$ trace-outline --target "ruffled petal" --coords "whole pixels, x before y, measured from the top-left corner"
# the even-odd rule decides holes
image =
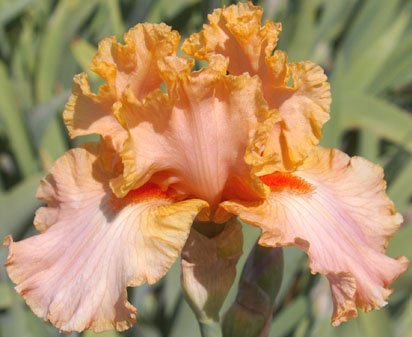
[[[226,76],[226,61],[221,57],[214,59],[209,66],[198,72],[191,72],[192,62],[178,57],[167,57],[162,67],[162,72],[168,87],[168,95],[158,91],[151,94],[143,102],[139,102],[130,94],[125,96],[117,113],[118,118],[129,132],[124,152],[121,153],[124,166],[124,175],[113,180],[111,185],[116,194],[121,196],[144,183],[150,178],[157,180],[162,186],[171,184],[173,188],[187,195],[205,200],[214,208],[221,199],[234,194],[239,198],[256,197],[255,187],[259,189],[260,183],[252,180],[249,166],[244,158],[248,150],[248,158],[257,158],[250,153],[260,150],[253,146],[256,134],[262,137],[257,131],[271,115],[261,95],[259,79],[247,75],[237,76]],[[266,160],[259,154],[261,160]]]
[[[253,204],[228,202],[223,205],[227,210],[239,215],[244,221],[260,227],[263,231],[259,243],[266,246],[282,246],[295,245],[307,252],[310,259],[309,264],[313,273],[321,273],[327,276],[330,283],[334,303],[333,324],[337,325],[357,315],[356,306],[367,311],[384,306],[392,290],[387,288],[392,281],[408,268],[408,260],[404,257],[393,259],[384,255],[385,248],[389,239],[399,227],[402,218],[386,195],[382,168],[359,157],[351,158],[338,150],[318,149],[294,174],[276,173],[261,178],[273,190],[266,202]]]
[[[162,81],[158,67],[158,61],[164,57],[170,55],[176,55],[177,48],[180,38],[178,32],[174,31],[168,26],[162,23],[158,24],[146,24],[138,24],[127,32],[124,37],[124,45],[118,43],[114,37],[106,38],[100,42],[98,51],[92,62],[91,69],[99,75],[105,80],[112,91],[119,97],[126,87],[130,87],[136,98],[140,99],[145,96],[150,92],[158,88]]]
[[[91,69],[103,78],[107,83],[99,88],[98,94],[91,93],[87,75],[83,73],[75,76],[72,93],[64,113],[64,119],[71,137],[92,134],[98,134],[111,139],[116,149],[120,149],[127,134],[114,117],[112,111],[113,104],[120,98],[127,86],[136,98],[140,99],[159,87],[162,81],[158,67],[158,61],[168,55],[175,55],[180,38],[178,33],[165,24],[138,24],[124,35],[124,45],[118,43],[114,37],[107,38],[100,42],[97,53],[92,62]]]
[[[282,165],[277,168],[280,170],[292,170],[302,162],[319,142],[322,134],[322,128],[329,118],[329,111],[331,100],[330,86],[324,73],[323,69],[310,61],[294,63],[288,65],[293,81],[293,86],[276,87],[264,88],[266,92],[265,97],[270,107],[278,109],[282,119],[275,127],[269,138],[267,145],[266,143],[265,153],[269,154],[274,152],[280,154],[282,161]],[[261,174],[270,173],[262,170]]]
[[[112,194],[108,185],[108,174],[104,171],[95,155],[84,149],[74,149],[58,160],[40,186],[38,196],[47,202],[49,206],[38,209],[35,220],[36,225],[43,233],[15,243],[9,236],[4,241],[10,249],[6,264],[9,277],[17,284],[16,289],[36,314],[45,320],[49,320],[64,332],[88,330],[101,331],[110,329],[125,330],[136,321],[136,310],[127,300],[126,287],[139,285],[145,282],[154,283],[164,275],[179,254],[188,236],[192,222],[200,210],[206,206],[205,202],[198,200],[190,200],[174,203],[172,196],[149,183],[120,200]]]
[[[202,32],[193,34],[182,44],[182,51],[199,59],[208,59],[211,54],[220,54],[229,58],[229,64],[228,71],[234,75],[239,75],[247,71],[250,75],[258,74],[265,66],[265,59],[271,55],[277,43],[279,34],[281,30],[281,24],[268,21],[261,28],[261,23],[263,12],[261,8],[250,3],[240,3],[224,8],[215,10],[212,14],[208,15],[209,23],[204,25]]]
[[[250,76],[256,75],[261,79],[264,96],[270,108],[274,108],[279,110],[282,120],[277,123],[265,149],[265,154],[276,153],[282,158],[277,167],[278,170],[291,170],[301,163],[319,142],[322,126],[329,118],[329,108],[331,100],[330,87],[322,69],[311,62],[288,63],[287,54],[279,50],[274,51],[281,28],[280,24],[268,21],[261,27],[262,9],[250,3],[240,3],[228,7],[215,10],[209,17],[209,24],[205,25],[200,33],[193,34],[184,42],[182,49],[187,53],[198,58],[208,60],[216,54],[220,54],[229,58],[228,70],[230,74],[237,75],[247,72]],[[260,174],[267,174],[273,172],[273,167],[262,167]],[[289,85],[290,80],[293,84]]]
[[[109,91],[101,89],[97,95],[91,92],[87,74],[82,73],[75,76],[71,95],[66,105],[63,115],[64,121],[71,137],[75,137],[93,134],[99,134],[109,141],[110,140],[116,148],[120,148],[127,137],[127,133],[115,118],[112,112],[112,107],[115,102],[115,96]]]

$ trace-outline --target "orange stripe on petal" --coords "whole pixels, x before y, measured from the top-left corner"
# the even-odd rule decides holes
[[[110,205],[115,209],[121,209],[129,205],[133,204],[137,204],[151,200],[160,198],[172,201],[175,201],[173,197],[174,193],[170,190],[164,191],[157,185],[153,183],[147,183],[142,186],[136,189],[129,191],[126,196],[122,198],[117,198],[114,194],[112,200],[110,200]]]
[[[272,191],[277,191],[288,190],[296,193],[303,194],[311,192],[313,190],[313,186],[300,177],[287,173],[280,172],[276,172],[272,174],[260,177],[260,180],[265,184],[270,187]]]

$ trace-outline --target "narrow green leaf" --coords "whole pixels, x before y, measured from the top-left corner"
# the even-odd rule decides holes
[[[293,38],[289,46],[288,51],[288,56],[291,61],[296,61],[308,58],[312,49],[315,36],[315,24],[316,20],[317,0],[308,0],[299,2],[299,10],[297,16],[296,25]]]
[[[105,0],[104,3],[107,9],[109,16],[109,20],[113,30],[113,34],[117,36],[119,38],[121,38],[125,31],[125,28],[122,19],[122,17],[120,9],[120,2],[116,0]]]
[[[407,150],[412,151],[412,116],[405,111],[381,99],[370,96],[357,94],[348,94],[341,98],[342,110],[346,112],[341,115],[345,128],[363,128],[371,131],[379,136],[402,146]]]
[[[57,114],[61,112],[64,105],[68,98],[70,93],[69,91],[66,91],[56,96],[55,96],[49,101],[36,107],[29,115],[29,123],[32,136],[34,141],[38,147],[42,141],[44,137],[45,132],[48,128],[49,124]]]
[[[301,270],[302,263],[301,263],[304,257],[304,252],[295,247],[284,247],[284,270],[282,283],[277,298],[277,303],[281,303],[284,299],[287,293],[292,285],[293,280],[298,272]]]
[[[370,130],[365,129],[361,129],[360,132],[359,137],[360,135],[359,144],[359,154],[369,160],[373,162],[377,162],[378,161],[380,140],[378,136]]]
[[[412,55],[412,35],[407,33],[402,36],[401,42],[397,44],[395,49],[391,54],[389,58],[376,75],[373,81],[373,85],[370,86],[369,91],[373,93],[380,93],[386,89],[408,84],[407,83],[412,81],[412,58],[409,56]]]
[[[362,337],[384,337],[393,336],[393,330],[391,322],[388,313],[383,309],[381,310],[376,310],[366,314],[362,312],[360,312],[358,317],[357,322],[362,332]]]
[[[5,123],[5,127],[11,147],[19,168],[23,176],[28,176],[37,171],[37,163],[32,151],[31,142],[30,140],[17,104],[17,98],[8,77],[5,65],[0,62],[0,91],[2,95],[0,102],[0,112],[1,120]]]
[[[8,58],[11,51],[11,48],[8,36],[7,37],[5,30],[3,29],[5,28],[0,26],[0,57],[1,55],[4,59]]]
[[[396,320],[397,324],[395,326],[395,332],[394,336],[397,337],[412,337],[412,297],[410,297],[407,303],[403,312],[397,321]]]
[[[96,48],[83,38],[77,38],[72,41],[71,45],[70,45],[73,56],[84,72],[86,72],[91,80],[98,80],[98,75],[91,71],[89,67],[93,57],[96,53]]]
[[[56,79],[60,73],[59,68],[62,57],[65,52],[70,40],[76,32],[92,12],[99,0],[91,0],[86,2],[81,0],[63,0],[58,2],[57,6],[50,19],[47,25],[45,34],[41,42],[39,60],[35,82],[36,95],[38,103],[43,103],[49,100],[53,96],[54,92]],[[59,120],[54,119],[50,124],[44,138],[43,147],[46,151],[43,155],[43,160],[47,166],[66,150],[66,146],[65,137]]]
[[[95,333],[91,331],[86,331],[83,335],[83,337],[120,337],[120,334],[115,331],[108,331],[99,333]]]
[[[199,2],[198,0],[177,0],[173,1],[165,0],[159,0],[154,2],[149,11],[146,20],[149,22],[159,22],[167,20],[172,18],[185,8]]]
[[[11,59],[11,66],[12,82],[15,92],[18,92],[18,103],[20,110],[25,112],[32,108],[33,104],[33,99],[32,76],[34,64],[34,56],[33,50],[35,49],[33,32],[33,28],[29,20],[24,20],[22,32],[19,36],[18,44],[14,47],[13,56]]]
[[[135,2],[127,17],[127,21],[128,25],[132,26],[139,22],[147,21],[146,19],[147,15],[150,11],[152,6],[154,6],[156,2],[155,1],[147,0],[141,0]]]
[[[405,256],[410,260],[412,260],[412,246],[410,242],[412,235],[412,224],[405,224],[395,235],[391,240],[388,247],[387,254],[392,257]]]
[[[29,220],[33,217],[35,209],[41,204],[35,197],[35,193],[39,184],[40,174],[38,174],[26,179],[20,183],[9,192],[0,196],[0,212],[1,216],[0,233],[0,238],[2,238],[8,234],[19,234]]]
[[[180,311],[172,328],[170,335],[170,337],[180,337],[190,335],[190,337],[200,337],[200,334],[196,318],[193,313],[188,304],[184,300]]]
[[[380,35],[384,32],[395,22],[396,22],[397,16],[401,10],[399,5],[401,0],[394,0],[390,1],[384,0],[375,0],[373,1],[361,1],[358,10],[354,14],[356,15],[352,24],[347,28],[349,29],[342,46],[342,56],[347,60],[346,64],[350,65],[366,52],[371,44],[378,39]],[[349,70],[350,66],[346,69]]]
[[[347,21],[348,17],[352,14],[353,9],[358,2],[358,0],[336,0],[334,1],[324,1],[323,8],[323,13],[319,23],[316,27],[316,31],[315,44],[321,41],[329,41],[336,37],[342,30],[346,28]]]
[[[393,22],[388,26],[386,30],[377,36],[368,43],[368,48],[364,48],[362,53],[356,58],[352,58],[350,63],[346,63],[346,71],[343,77],[341,76],[340,80],[345,82],[347,90],[356,91],[367,90],[374,85],[374,79],[390,56],[392,52],[400,41],[400,39],[410,19],[409,13],[405,12],[401,12]]]
[[[60,0],[49,21],[43,38],[41,42],[39,60],[37,71],[35,86],[37,98],[39,102],[47,101],[53,95],[55,82],[59,74],[59,64],[63,54],[67,51],[67,46],[77,30],[78,30],[95,8],[98,0],[83,1],[81,0]]]
[[[0,310],[2,310],[6,309],[12,305],[13,301],[11,290],[8,284],[4,282],[1,282],[0,285]]]
[[[8,2],[2,4],[0,8],[0,26],[2,26],[6,24],[11,21],[18,16],[21,12],[25,10],[27,6],[34,2],[34,0],[15,0],[13,1],[6,1]]]
[[[0,333],[2,336],[13,337],[38,337],[33,335],[28,326],[25,315],[25,305],[22,299],[18,298],[16,294],[13,297],[13,301],[12,306],[0,315]]]
[[[308,318],[305,318],[299,323],[293,335],[293,337],[305,337],[307,336],[307,332],[310,326],[310,322]]]
[[[280,312],[275,313],[275,315],[270,332],[269,337],[280,337],[288,335],[298,324],[306,315],[309,308],[309,304],[308,299],[304,296],[300,296],[287,306]]]
[[[404,166],[401,171],[391,183],[388,189],[388,193],[392,200],[394,200],[396,205],[402,209],[404,205],[406,206],[409,202],[410,198],[412,195],[412,189],[407,187],[412,183],[412,160],[409,160]]]

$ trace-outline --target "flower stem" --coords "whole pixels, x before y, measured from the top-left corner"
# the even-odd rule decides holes
[[[214,321],[206,323],[200,322],[199,320],[199,326],[201,334],[202,337],[222,337],[222,332],[221,327],[219,323]]]

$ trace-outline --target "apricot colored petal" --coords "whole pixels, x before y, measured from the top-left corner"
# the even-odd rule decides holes
[[[261,95],[259,79],[244,75],[238,77],[227,76],[224,58],[216,58],[208,67],[198,72],[190,73],[191,62],[175,57],[165,58],[162,70],[168,86],[168,96],[158,91],[151,94],[141,103],[131,95],[125,96],[117,113],[119,120],[122,120],[130,135],[126,142],[125,151],[121,154],[124,166],[124,175],[112,181],[112,188],[118,196],[125,195],[129,190],[139,186],[155,175],[165,184],[172,184],[174,189],[207,201],[213,209],[226,193],[235,194],[239,197],[257,196],[252,190],[259,184],[252,181],[250,169],[244,158],[246,151],[255,151],[251,145],[260,126],[270,115],[265,102]]]
[[[271,184],[272,192],[266,202],[252,204],[228,202],[223,205],[227,210],[239,215],[242,220],[260,227],[263,232],[258,243],[267,246],[285,246],[294,245],[306,251],[310,257],[309,265],[313,273],[321,273],[326,275],[330,283],[334,303],[333,324],[337,325],[357,315],[357,306],[367,311],[384,306],[392,290],[387,288],[390,283],[406,270],[408,262],[404,256],[395,260],[383,254],[389,239],[399,227],[403,217],[395,211],[392,203],[385,194],[385,185],[382,168],[359,157],[351,158],[338,150],[319,149],[292,175],[265,177],[266,182]]]
[[[250,3],[239,3],[222,9],[217,9],[209,17],[209,24],[204,25],[203,30],[199,33],[194,34],[185,41],[182,48],[188,54],[199,58],[208,60],[216,54],[221,54],[229,59],[228,70],[230,74],[237,75],[247,72],[250,76],[258,75],[262,83],[263,95],[270,109],[277,109],[280,113],[281,119],[274,128],[264,152],[266,156],[273,154],[279,155],[281,160],[276,168],[280,170],[291,170],[301,163],[319,142],[322,127],[329,118],[329,108],[331,100],[330,87],[322,68],[308,61],[299,63],[288,63],[287,54],[278,50],[274,51],[281,28],[280,24],[268,21],[262,26],[262,9]],[[273,165],[262,168],[259,174],[267,174],[273,172]],[[289,85],[289,80],[293,80],[293,85]]]
[[[179,34],[163,23],[159,24],[146,24],[138,24],[127,32],[124,36],[124,45],[118,43],[114,37],[107,38],[101,41],[96,55],[92,62],[92,70],[106,80],[110,89],[114,92],[116,97],[120,97],[126,87],[130,87],[136,98],[140,99],[145,96],[150,92],[158,88],[162,81],[158,68],[158,61],[164,57],[170,55],[175,55],[180,38]]]
[[[17,284],[16,289],[24,298],[35,314],[53,324],[64,332],[88,330],[101,331],[110,329],[125,330],[136,321],[136,310],[127,300],[126,287],[139,285],[145,282],[154,283],[164,275],[178,256],[188,236],[193,219],[205,205],[204,201],[192,200],[175,203],[165,194],[147,189],[123,200],[115,198],[108,187],[108,175],[100,166],[94,154],[84,149],[76,149],[67,153],[57,161],[39,188],[38,196],[48,202],[48,206],[39,209],[36,215],[35,223],[42,233],[18,242],[6,237],[5,244],[10,247],[6,265],[9,276]]]
[[[237,75],[247,72],[251,75],[257,74],[264,64],[267,56],[271,55],[276,45],[281,28],[281,24],[268,21],[261,28],[261,23],[263,12],[261,8],[253,5],[252,3],[240,3],[221,9],[216,9],[213,13],[208,16],[209,24],[205,24],[202,31],[191,35],[182,45],[182,50],[188,54],[200,59],[209,59],[210,55],[219,54],[226,56],[229,60],[228,70],[230,74]]]
[[[72,138],[85,135],[98,134],[112,141],[116,148],[120,148],[125,140],[127,133],[118,122],[112,113],[112,109],[115,99],[111,93],[105,90],[100,90],[98,95],[92,93],[87,75],[84,72],[75,76],[71,95],[66,105],[63,115],[64,121]]]
[[[324,73],[323,69],[310,61],[295,63],[289,64],[289,68],[293,81],[293,86],[289,87],[272,87],[268,88],[266,83],[264,89],[266,93],[265,96],[270,107],[278,109],[280,113],[282,120],[278,122],[270,136],[264,152],[270,153],[274,152],[280,154],[282,158],[282,165],[279,169],[291,170],[303,161],[318,143],[322,133],[322,128],[329,118],[329,110],[331,99],[330,86]]]

